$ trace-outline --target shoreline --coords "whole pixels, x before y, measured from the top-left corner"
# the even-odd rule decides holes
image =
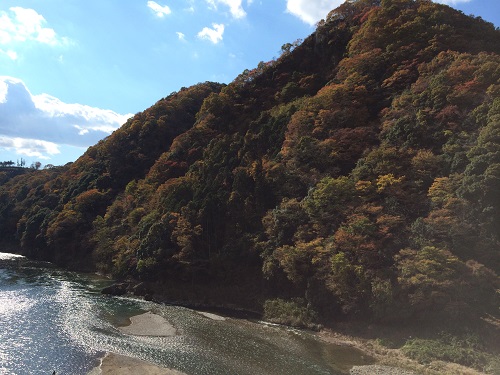
[[[343,323],[314,333],[318,339],[335,345],[348,346],[358,349],[375,359],[375,364],[356,366],[343,370],[352,375],[377,374],[389,375],[390,374],[405,375],[409,373],[429,375],[450,375],[454,374],[467,375],[479,375],[484,373],[468,367],[449,362],[439,361],[434,361],[427,365],[423,365],[405,356],[400,349],[392,349],[383,345],[378,337],[385,337],[379,334],[382,327]],[[101,364],[90,371],[89,375],[107,374],[109,375],[135,373],[154,374],[187,375],[177,370],[161,367],[134,357],[128,357],[118,353],[108,352],[101,358],[94,356],[89,366]],[[114,328],[123,334],[139,336],[162,336],[166,337],[182,334],[164,318],[160,315],[148,312],[131,317],[129,325]],[[226,307],[214,306],[207,303],[199,304],[194,303],[198,308],[189,307],[185,304],[177,304],[153,301],[162,305],[166,304],[187,307],[208,319],[222,321],[235,316],[235,311],[239,313],[245,310],[233,309]],[[15,253],[14,255],[9,255],[9,264],[17,265],[19,259],[22,264],[38,263]],[[142,297],[139,295],[127,294],[132,297]],[[404,330],[399,335],[411,333]],[[174,365],[182,367],[182,363],[178,363]],[[213,313],[221,311],[221,315]],[[97,355],[104,355],[102,351]],[[200,310],[199,306],[204,306]],[[240,319],[249,319],[244,317]]]
[[[372,364],[353,366],[347,374],[354,375],[441,375],[446,374],[479,375],[483,373],[467,367],[447,362],[437,361],[425,366],[407,357],[398,349],[390,349],[383,346],[375,339],[368,339],[337,332],[330,329],[324,329],[314,334],[318,339],[324,342],[336,345],[353,347],[374,358],[376,362]],[[130,375],[134,374],[155,375],[188,375],[177,370],[169,368],[163,368],[157,365],[136,358],[115,353],[109,352],[101,359],[100,365],[91,370],[88,375]],[[148,311],[148,312],[130,317],[130,325],[116,328],[125,335],[144,336],[170,337],[178,334],[177,329],[163,317]],[[225,321],[226,317],[200,310],[194,311],[208,319]]]
[[[390,349],[381,345],[376,339],[368,339],[337,332],[330,329],[323,329],[316,334],[319,340],[337,345],[348,346],[358,349],[374,358],[377,363],[370,365],[354,366],[349,373],[351,375],[450,375],[458,374],[463,375],[483,375],[486,373],[475,370],[475,369],[450,362],[438,361],[434,361],[427,365],[420,364],[416,361],[405,356],[400,349]]]
[[[148,375],[187,375],[184,373],[173,369],[163,368],[145,361],[131,357],[109,352],[101,359],[100,365],[90,371],[87,375],[133,375],[137,374]]]
[[[367,375],[371,374],[388,375],[417,375],[423,373],[408,365],[399,361],[395,363],[384,361],[379,352],[373,350],[372,344],[368,341],[363,341],[358,338],[347,336],[326,329],[316,333],[316,337],[324,342],[342,346],[350,346],[372,356],[376,360],[375,364],[355,366],[348,371],[350,375]],[[100,365],[92,370],[88,375],[125,375],[129,374],[160,375],[188,375],[175,369],[165,368],[156,365],[133,357],[121,355],[116,353],[108,352],[101,360]],[[142,336],[170,337],[178,334],[177,329],[163,317],[150,311],[130,317],[130,325],[117,327],[120,332],[127,335]],[[200,315],[208,319],[219,321],[225,321],[226,317],[201,310],[194,310]]]
[[[156,365],[133,357],[121,355],[116,353],[108,352],[101,360],[101,364],[89,372],[88,375],[131,375],[135,374],[154,375],[187,375],[174,369],[164,368]],[[173,325],[160,315],[148,311],[144,313],[130,317],[130,324],[126,326],[117,327],[117,330],[126,335],[138,336],[169,337],[177,335],[177,330]]]

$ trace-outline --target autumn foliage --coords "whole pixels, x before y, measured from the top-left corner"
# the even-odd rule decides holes
[[[29,256],[79,268],[95,269],[119,277],[210,286],[230,285],[252,288],[252,308],[263,308],[265,299],[302,301],[318,320],[333,321],[355,316],[384,321],[490,316],[497,314],[500,264],[500,33],[493,25],[427,0],[350,0],[329,14],[312,35],[276,60],[244,73],[228,86],[205,82],[172,94],[130,120],[71,165],[32,172],[3,181],[0,187],[0,231],[3,242]]]

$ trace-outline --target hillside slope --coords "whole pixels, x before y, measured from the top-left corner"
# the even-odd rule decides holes
[[[176,298],[261,309],[280,320],[281,309],[293,309],[303,323],[317,321],[330,322],[354,317],[383,322],[429,321],[437,319],[475,323],[484,317],[497,322],[500,256],[500,31],[489,23],[465,15],[449,7],[424,0],[356,0],[333,10],[315,32],[300,44],[284,46],[282,57],[244,72],[227,86],[206,82],[171,95],[130,120],[109,137],[87,151],[77,162],[59,169],[39,171],[9,179],[0,186],[0,230],[5,243],[19,243],[21,253],[72,267],[95,269],[123,278],[131,277],[161,284],[164,292]]]

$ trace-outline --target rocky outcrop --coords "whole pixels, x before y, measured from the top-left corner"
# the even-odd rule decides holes
[[[121,283],[116,283],[102,289],[100,293],[115,296],[120,296],[125,295],[128,291],[130,284],[128,283],[123,282]]]

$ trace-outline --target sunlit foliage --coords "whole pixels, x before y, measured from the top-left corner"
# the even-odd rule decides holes
[[[18,176],[0,175],[0,233],[4,244],[32,257],[51,260],[67,266],[96,270],[119,277],[185,285],[242,288],[252,308],[261,309],[283,321],[319,319],[325,321],[363,316],[382,321],[421,318],[426,314],[445,319],[494,313],[500,261],[500,32],[483,20],[468,17],[452,8],[424,0],[350,0],[331,12],[312,35],[300,43],[285,45],[281,57],[244,72],[227,86],[205,82],[173,93],[135,116],[69,166],[30,171]],[[293,320],[282,315],[293,310]]]

